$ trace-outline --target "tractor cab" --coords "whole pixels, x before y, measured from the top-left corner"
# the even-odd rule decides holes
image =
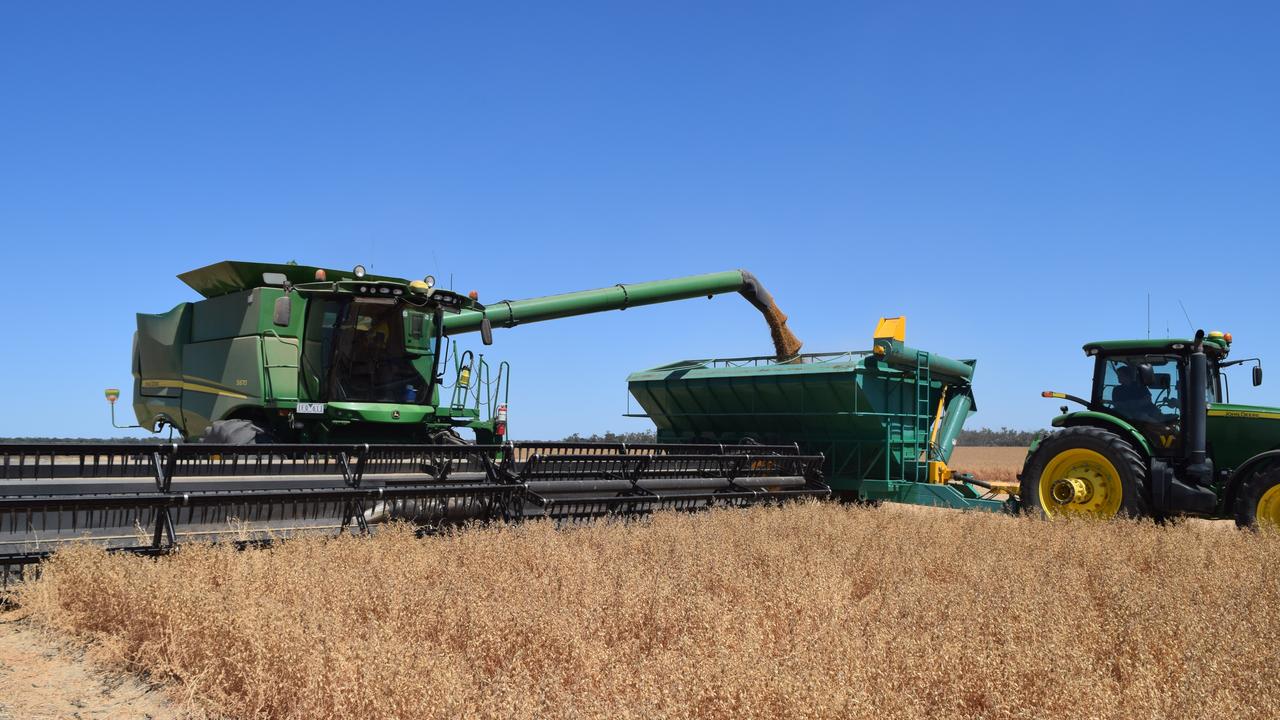
[[[1192,392],[1189,377],[1189,358],[1195,341],[1178,339],[1093,342],[1083,346],[1086,354],[1096,358],[1088,409],[1121,420],[1142,436],[1154,455],[1164,457],[1180,456],[1184,446],[1183,420],[1186,398]],[[1229,342],[1224,334],[1206,337],[1203,345],[1208,367],[1206,386],[1200,390],[1207,403],[1221,402],[1220,366],[1229,351]]]

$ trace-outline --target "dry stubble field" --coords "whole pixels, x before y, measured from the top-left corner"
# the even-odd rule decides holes
[[[23,612],[51,633],[92,646],[92,656],[160,682],[189,714],[242,718],[420,717],[1007,718],[1276,717],[1280,712],[1274,669],[1280,657],[1280,535],[1248,534],[1201,522],[1162,527],[1134,522],[1049,524],[1027,519],[892,506],[870,509],[828,503],[693,515],[664,515],[643,523],[598,525],[558,531],[544,525],[470,530],[423,541],[404,528],[366,539],[305,539],[254,553],[193,546],[160,561],[108,555],[88,546],[62,553],[21,596]],[[960,448],[951,464],[987,479],[1013,480],[1025,451],[1019,448]]]
[[[959,446],[954,451],[949,465],[958,471],[969,472],[979,479],[1006,482],[1016,482],[1028,449],[1021,447],[981,447]]]
[[[251,553],[197,545],[157,562],[80,547],[61,553],[20,597],[26,612],[47,628],[95,645],[97,656],[150,675],[193,711],[234,718],[440,717],[705,718],[1266,718],[1280,716],[1280,535],[1246,533],[1207,524],[1065,523],[894,506],[875,508],[816,504],[657,517],[643,523],[594,525],[559,531],[543,524],[471,530],[424,540],[401,528],[370,538],[306,539]]]

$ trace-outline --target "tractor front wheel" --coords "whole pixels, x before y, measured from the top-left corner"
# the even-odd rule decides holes
[[[1244,528],[1261,528],[1280,529],[1280,467],[1255,474],[1243,483],[1236,496],[1235,512],[1237,525]]]
[[[1142,457],[1130,443],[1115,433],[1096,427],[1070,427],[1046,437],[1027,461],[1020,476],[1022,509],[1051,519],[1074,516],[1110,517],[1121,516],[1144,516],[1148,514],[1147,487],[1147,467]]]

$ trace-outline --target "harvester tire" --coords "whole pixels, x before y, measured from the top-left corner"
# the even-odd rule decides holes
[[[1020,476],[1020,498],[1023,511],[1049,518],[1066,515],[1082,514],[1106,517],[1113,516],[1143,517],[1149,515],[1148,470],[1143,457],[1132,444],[1117,434],[1097,427],[1081,426],[1067,428],[1044,438],[1026,463]]]
[[[431,444],[446,445],[466,445],[471,444],[465,439],[455,430],[451,428],[449,429],[441,430],[431,434],[428,439]]]
[[[1235,521],[1240,528],[1255,529],[1266,527],[1273,529],[1280,529],[1280,467],[1274,467],[1254,474],[1242,484],[1236,494],[1235,507]]]
[[[201,438],[201,443],[229,445],[244,445],[267,444],[272,442],[268,433],[250,420],[244,419],[230,419],[212,422],[205,430]]]

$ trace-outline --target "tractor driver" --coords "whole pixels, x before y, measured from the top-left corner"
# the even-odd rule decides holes
[[[1141,381],[1138,369],[1131,365],[1118,365],[1115,370],[1119,383],[1112,392],[1112,403],[1117,413],[1124,417],[1133,421],[1162,424],[1168,420],[1153,402],[1150,391]]]

